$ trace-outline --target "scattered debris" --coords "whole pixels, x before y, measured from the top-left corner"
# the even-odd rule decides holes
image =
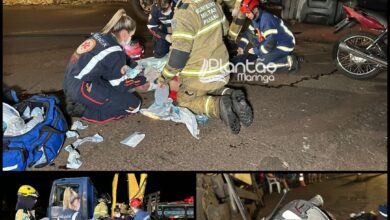
[[[72,125],[70,130],[74,131],[77,130],[83,130],[89,127],[87,126],[89,125],[86,125],[84,126],[81,121],[77,120],[78,121],[75,121]]]
[[[166,120],[171,120],[175,122],[182,123],[186,124],[187,129],[190,131],[191,135],[197,139],[199,139],[199,133],[198,124],[195,115],[191,111],[186,108],[174,106],[172,98],[168,98],[169,92],[169,86],[164,86],[162,87],[158,87],[155,92],[155,101],[149,108],[145,109],[141,109],[140,112],[144,115],[153,119]]]
[[[90,142],[99,143],[103,141],[104,139],[101,135],[97,134],[93,135],[95,136],[91,136],[85,137],[81,139],[77,139],[74,143],[65,147],[65,150],[69,152],[67,163],[66,167],[70,169],[78,169],[81,165],[82,163],[80,159],[80,155],[77,149],[80,145],[86,142]],[[78,138],[78,133],[74,131],[72,132],[67,132],[67,135],[75,135],[72,137],[76,137]]]
[[[139,132],[135,132],[129,136],[120,142],[120,143],[134,148],[135,147],[145,138],[145,134]]]

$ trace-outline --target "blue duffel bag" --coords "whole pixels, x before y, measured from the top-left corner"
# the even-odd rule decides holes
[[[36,125],[26,133],[16,136],[3,136],[3,171],[22,171],[29,167],[40,168],[52,163],[59,153],[64,143],[66,136],[66,132],[68,128],[67,122],[63,114],[58,105],[60,101],[54,96],[37,95],[16,104],[13,107],[20,113],[24,112],[27,107],[31,109],[38,107],[44,109],[44,120]]]

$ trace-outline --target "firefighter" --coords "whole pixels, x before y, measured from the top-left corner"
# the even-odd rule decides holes
[[[152,33],[154,40],[153,54],[155,58],[160,58],[165,56],[169,51],[171,45],[172,39],[172,35],[171,20],[173,16],[174,3],[173,0],[157,0],[156,3],[152,6],[150,16],[149,14],[148,22],[147,26],[150,32]]]
[[[143,71],[137,64],[128,57],[123,50],[123,46],[128,44],[135,32],[136,26],[135,22],[131,17],[127,16],[125,10],[119,9],[102,31],[101,33],[95,33],[88,39],[81,44],[73,54],[67,67],[63,86],[68,103],[76,103],[83,106],[83,110],[77,111],[77,115],[70,115],[80,117],[91,122],[102,123],[121,118],[129,114],[138,112],[142,101],[135,94],[128,92],[134,88],[143,86],[146,82],[146,78],[138,74]]]
[[[240,10],[251,20],[251,24],[240,40],[238,47],[238,56],[232,59],[233,64],[247,61],[252,62],[257,60],[266,65],[270,63],[274,63],[276,69],[280,70],[297,71],[299,66],[298,59],[292,52],[295,46],[295,38],[290,30],[284,25],[283,20],[260,8],[259,0],[243,0]],[[248,54],[244,54],[244,50],[250,41],[253,47],[250,49]]]
[[[196,114],[205,114],[209,117],[221,118],[226,125],[229,126],[233,134],[238,134],[240,130],[240,121],[245,126],[249,126],[253,120],[252,109],[246,102],[244,93],[239,90],[232,90],[225,87],[229,80],[230,76],[228,54],[226,47],[223,42],[223,36],[227,34],[228,28],[228,24],[221,8],[213,0],[181,0],[177,4],[172,22],[173,35],[172,33],[172,46],[167,64],[164,68],[163,73],[164,79],[160,79],[160,83],[169,81],[171,89],[177,87],[177,104],[190,110]],[[174,77],[179,80],[169,80]]]
[[[38,192],[32,186],[28,185],[22,185],[18,190],[17,195],[18,197],[16,207],[16,211],[15,220],[35,220],[35,210],[33,210],[33,208],[36,203],[39,196]]]
[[[134,213],[135,214],[133,220],[149,220],[151,219],[148,213],[146,212],[141,209],[142,201],[140,199],[136,198],[130,201],[130,206]]]
[[[240,8],[242,0],[217,0],[217,3],[223,6],[223,5],[227,6],[228,10],[231,12],[232,20],[232,21],[229,28],[228,37],[231,42],[235,43],[241,30],[243,25],[245,24],[246,18],[245,14],[241,12]]]
[[[99,203],[96,206],[94,210],[94,219],[101,219],[108,218],[109,216],[108,212],[108,208],[107,204],[111,202],[110,200],[111,200],[107,194],[102,194],[98,200]]]

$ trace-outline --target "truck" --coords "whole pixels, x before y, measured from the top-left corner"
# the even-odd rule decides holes
[[[136,180],[135,174],[130,174],[128,174],[128,195],[129,199],[138,198],[142,201],[147,211],[153,220],[176,219],[181,219],[185,220],[194,218],[193,198],[190,202],[186,200],[174,202],[160,202],[160,191],[144,196],[147,180],[147,174],[141,174],[140,182]],[[63,198],[64,191],[67,187],[71,187],[76,192],[77,192],[81,199],[80,212],[82,219],[93,219],[94,209],[98,202],[98,193],[93,183],[89,177],[78,177],[74,178],[63,178],[54,180],[52,184],[49,198],[49,202],[47,210],[47,217],[51,220],[57,219],[62,210]],[[111,213],[112,215],[117,204],[116,197],[118,178],[118,174],[115,174],[112,184],[112,202]]]
[[[82,219],[92,219],[95,206],[97,203],[97,191],[89,177],[78,177],[76,178],[64,178],[55,180],[52,185],[49,200],[49,205],[47,211],[47,215],[50,219],[57,219],[62,209],[62,202],[64,191],[66,187],[71,187],[74,191],[78,193],[81,199],[80,212]]]
[[[299,22],[328,25],[332,25],[336,24],[343,19],[345,15],[342,9],[343,4],[347,4],[365,8],[372,10],[386,12],[387,8],[387,0],[315,0],[260,0],[263,7],[269,10],[283,19],[290,20],[295,20]],[[146,21],[151,10],[152,5],[155,3],[155,0],[129,0],[130,6],[137,18],[142,21]]]
[[[185,220],[194,219],[194,201],[193,197],[186,198],[181,201],[169,202],[160,202],[160,193],[159,191],[151,193],[145,196],[146,209],[149,214],[153,219],[160,220],[172,219],[179,220]]]

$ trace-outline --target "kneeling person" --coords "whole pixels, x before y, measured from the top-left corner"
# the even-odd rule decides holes
[[[177,94],[177,104],[190,110],[196,114],[206,114],[208,117],[221,118],[226,125],[230,128],[233,134],[238,134],[240,130],[240,122],[245,126],[249,126],[253,120],[253,115],[251,107],[246,103],[245,96],[243,92],[239,90],[232,90],[225,87],[228,82],[230,77],[230,73],[227,69],[229,62],[228,52],[223,42],[223,35],[227,36],[228,28],[227,21],[220,6],[211,0],[200,0],[196,2],[189,0],[183,0],[178,3],[173,20],[172,49],[169,56],[169,60],[163,71],[163,76],[168,80],[178,75],[180,84]],[[216,67],[211,65],[216,59],[219,63]]]
[[[240,9],[252,22],[249,28],[245,32],[238,45],[238,56],[232,59],[233,64],[248,62],[246,61],[252,62],[259,60],[265,65],[273,63],[275,68],[279,71],[283,70],[294,71],[298,71],[298,60],[296,56],[292,54],[295,46],[295,39],[291,31],[286,27],[281,19],[260,8],[259,0],[244,0]],[[252,47],[249,54],[244,54],[244,50],[249,42],[254,46]]]
[[[129,114],[138,112],[142,101],[135,95],[128,91],[134,88],[141,86],[146,83],[146,78],[138,75],[140,69],[136,68],[137,63],[132,61],[125,53],[122,46],[128,44],[134,34],[136,27],[135,21],[124,13],[126,12],[121,8],[113,17],[103,30],[102,33],[95,33],[88,39],[81,44],[73,54],[66,69],[64,84],[64,91],[67,99],[81,105],[85,108],[76,115],[70,116],[82,116],[83,119],[93,122],[102,123],[121,118]],[[133,76],[129,78],[129,70]]]
[[[152,6],[151,12],[149,16],[147,26],[150,31],[154,36],[154,40],[153,53],[155,58],[160,58],[165,56],[169,51],[171,45],[172,39],[172,35],[171,20],[173,16],[174,11],[173,0],[158,0],[157,3]]]

